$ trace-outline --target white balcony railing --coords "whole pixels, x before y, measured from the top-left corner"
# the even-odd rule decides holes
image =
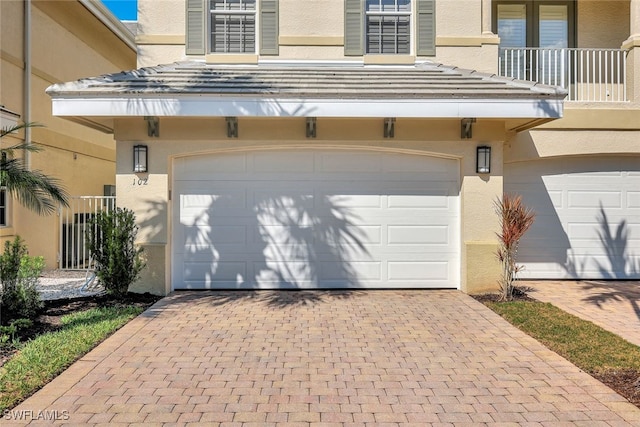
[[[536,81],[543,84],[559,86],[568,90],[567,101],[598,102],[627,102],[626,89],[626,55],[627,51],[619,49],[575,49],[563,48],[559,49],[543,48],[501,48],[499,59],[499,73],[503,76],[523,80]]]

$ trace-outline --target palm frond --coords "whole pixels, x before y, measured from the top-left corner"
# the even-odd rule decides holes
[[[38,123],[34,122],[30,122],[28,123],[24,123],[18,124],[14,126],[3,128],[0,131],[0,138],[2,138],[6,136],[7,135],[15,133],[23,129],[37,127],[42,127],[42,125]]]
[[[0,172],[0,186],[5,187],[10,194],[16,197],[18,201],[26,207],[41,215],[47,215],[55,212],[56,208],[60,204],[68,207],[68,194],[57,179],[49,177],[37,170],[26,171],[21,160],[17,159],[10,159],[3,163]]]
[[[68,194],[57,179],[48,176],[38,170],[28,170],[22,159],[2,156],[0,160],[0,186],[2,186],[24,206],[40,215],[47,215],[54,212],[59,204],[68,206]],[[19,149],[35,152],[42,150],[37,145],[21,143],[0,150],[4,154],[10,154]],[[0,138],[28,127],[36,127],[41,125],[33,123],[25,123],[1,130]]]
[[[0,148],[0,152],[5,153],[10,156],[14,155],[14,151],[22,150],[32,152],[38,152],[44,150],[41,146],[35,143],[25,144],[27,143],[21,143],[5,148]]]

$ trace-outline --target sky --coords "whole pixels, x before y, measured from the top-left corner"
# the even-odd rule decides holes
[[[121,20],[137,20],[137,0],[102,0],[103,4],[112,11],[112,13]]]

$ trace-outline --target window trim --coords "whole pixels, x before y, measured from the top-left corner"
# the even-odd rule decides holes
[[[260,19],[260,0],[253,0],[254,9],[213,9],[213,0],[206,0],[206,6],[205,15],[207,20],[206,24],[205,43],[205,55],[258,55],[259,50],[258,41],[259,43]],[[214,51],[212,40],[213,35],[212,22],[213,15],[230,16],[254,16],[254,39],[253,41],[254,47],[253,51],[227,52],[229,51]],[[224,32],[226,36],[228,33]]]
[[[367,10],[367,1],[363,2],[364,11],[363,12],[363,55],[365,56],[369,55],[396,56],[400,56],[415,55],[415,49],[414,36],[416,36],[416,29],[417,27],[415,23],[416,15],[415,11],[416,7],[414,0],[409,0],[409,11],[403,11],[399,10],[393,11],[385,11],[381,10],[375,11],[371,11]],[[368,16],[390,16],[394,17],[409,16],[409,41],[408,52],[404,53],[381,53],[383,52],[373,53],[368,52],[368,37],[369,33],[368,28]],[[399,45],[396,38],[396,51]]]
[[[396,54],[366,54],[365,49],[365,0],[344,0],[344,57],[361,57],[365,62],[380,63],[393,63],[397,61],[408,64],[411,57],[414,63],[416,57],[431,57],[436,55],[437,18],[436,13],[437,7],[436,0],[411,0],[411,12],[413,16],[411,20],[410,55]]]
[[[207,62],[255,63],[259,56],[279,56],[279,0],[256,0],[256,16],[255,20],[256,32],[256,51],[252,53],[231,53],[227,54],[214,52],[210,53],[210,39],[210,15],[208,11],[209,0],[186,0],[186,30],[185,51],[186,55],[192,55],[205,56]]]

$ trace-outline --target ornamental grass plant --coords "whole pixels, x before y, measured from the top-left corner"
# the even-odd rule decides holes
[[[496,255],[501,264],[502,273],[499,279],[500,293],[500,299],[504,301],[509,301],[513,299],[514,289],[514,282],[518,273],[522,268],[517,262],[517,254],[520,240],[533,224],[535,220],[535,212],[523,204],[522,197],[518,195],[504,194],[502,198],[495,201],[495,209],[500,221],[500,231],[497,235],[499,242],[499,246]]]

